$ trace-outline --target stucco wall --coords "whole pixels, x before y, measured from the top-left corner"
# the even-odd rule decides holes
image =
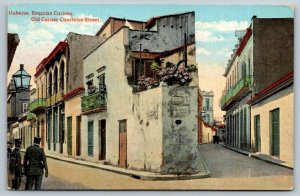
[[[85,76],[91,73],[97,73],[96,70],[103,66],[106,66],[105,74],[106,74],[107,102],[107,107],[108,115],[106,123],[106,140],[109,141],[106,145],[107,149],[106,154],[106,161],[113,165],[118,165],[119,141],[119,124],[118,120],[127,119],[127,129],[129,133],[133,128],[133,120],[128,118],[128,113],[132,112],[132,95],[132,87],[128,86],[127,80],[124,69],[125,69],[125,50],[124,43],[126,45],[126,35],[128,35],[128,28],[123,28],[114,35],[114,36],[110,38],[86,58],[84,60],[84,74]],[[130,138],[127,139],[130,141]]]
[[[88,115],[82,115],[81,124],[81,154],[79,157],[85,160],[95,162],[99,161],[100,141],[101,143],[99,136],[99,121],[105,119],[106,119],[107,114],[106,112],[102,112],[100,113],[96,113]],[[89,156],[88,153],[88,121],[93,121],[93,133],[94,131],[93,138],[93,142],[94,146],[93,151],[93,156]],[[106,143],[108,142],[110,141],[106,141]]]
[[[203,130],[202,135],[203,135],[202,138],[202,143],[210,143],[212,142],[214,133],[210,127],[203,126],[205,125],[202,123],[202,132]]]
[[[81,115],[81,100],[80,96],[75,96],[77,97],[74,97],[65,102],[65,124],[64,122],[65,128],[64,127],[65,133],[65,141],[63,145],[63,150],[64,148],[63,154],[66,155],[67,155],[68,130],[67,120],[68,117],[72,117],[72,156],[75,156],[76,152],[76,140],[77,130],[76,117]]]
[[[294,97],[293,86],[292,86],[274,95],[255,105],[251,107],[251,139],[252,145],[255,145],[254,140],[255,142],[254,127],[254,116],[260,115],[261,145],[261,153],[265,154],[270,155],[270,137],[271,139],[270,131],[271,133],[270,124],[270,111],[275,110],[273,109],[280,108],[280,115],[279,117],[280,121],[279,126],[280,124],[280,160],[287,162],[293,166],[293,157],[294,135]]]
[[[67,67],[67,71],[68,75],[66,83],[67,85],[67,89],[65,89],[65,93],[67,93],[75,89],[83,86],[83,81],[80,79],[84,77],[83,74],[83,58],[86,55],[99,44],[103,42],[106,38],[95,36],[84,35],[73,33],[72,32],[68,34],[67,38],[69,49],[68,61],[67,66],[65,65],[65,69]]]
[[[187,44],[195,42],[195,12],[174,16],[159,18],[156,23],[157,25],[157,31],[151,32],[141,31],[137,31],[129,30],[129,40],[130,46],[132,51],[140,51],[140,44],[142,44],[142,51],[146,49],[151,52],[162,52],[170,50],[184,45],[184,34],[187,33]]]
[[[162,160],[162,98],[162,88],[156,88],[131,95],[133,98],[132,110],[126,115],[133,115],[133,120],[134,128],[128,132],[128,167],[131,168],[141,169],[159,172]]]
[[[198,107],[194,107],[198,105],[198,87],[176,86],[170,87],[163,87],[163,116],[162,114],[163,122],[163,161],[161,169],[161,174],[191,174],[199,172],[203,169],[201,163],[199,160],[199,152],[197,148],[198,124]]]

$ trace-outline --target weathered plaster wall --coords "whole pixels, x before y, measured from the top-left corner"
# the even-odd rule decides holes
[[[253,146],[255,145],[254,122],[254,116],[260,115],[261,145],[261,153],[269,155],[271,150],[270,146],[271,144],[270,140],[271,136],[270,119],[270,111],[275,110],[273,109],[280,108],[280,115],[279,117],[280,121],[279,126],[280,124],[280,154],[279,159],[288,163],[293,166],[294,158],[293,159],[294,151],[294,105],[294,95],[293,86],[292,86],[274,95],[255,105],[251,107],[251,141]]]
[[[131,51],[140,51],[140,44],[142,44],[142,51],[146,50],[150,52],[162,52],[170,50],[184,45],[184,34],[187,33],[187,44],[195,42],[195,18],[194,13],[190,13],[176,16],[159,18],[156,23],[157,25],[157,31],[137,31],[129,30],[129,43]]]
[[[67,146],[68,140],[67,119],[68,117],[72,117],[72,156],[75,156],[76,152],[76,142],[77,128],[76,117],[81,115],[81,100],[80,96],[76,96],[72,98],[65,102],[65,129],[64,127],[65,133],[65,140],[63,146],[64,151],[63,152],[64,155],[67,155]]]
[[[203,166],[199,160],[199,152],[197,148],[198,112],[198,108],[196,107],[198,104],[198,87],[192,87],[180,86],[174,87],[163,87],[163,125],[163,160],[161,170],[161,174],[193,174],[204,170]]]
[[[99,121],[103,119],[106,119],[107,115],[107,113],[106,112],[102,112],[100,113],[96,113],[88,115],[82,115],[81,128],[81,155],[78,157],[81,158],[81,159],[90,161],[95,162],[99,161],[99,154],[101,141],[99,135]],[[88,153],[88,121],[93,121],[93,133],[94,131],[93,142],[94,146],[93,151],[93,156],[89,156]],[[110,141],[105,141],[108,142]]]
[[[131,140],[129,132],[133,131],[133,120],[128,114],[132,113],[132,92],[132,88],[128,85],[126,76],[125,75],[125,49],[124,45],[128,45],[127,38],[128,32],[128,28],[121,28],[114,36],[110,38],[86,58],[84,60],[84,75],[87,75],[91,73],[97,73],[96,70],[103,66],[106,66],[105,75],[106,73],[107,101],[107,108],[108,114],[106,124],[106,138],[107,142],[106,145],[107,149],[106,154],[106,161],[113,165],[118,165],[119,145],[119,120],[127,119],[128,143]]]
[[[133,96],[132,112],[131,110],[128,114],[133,116],[134,129],[129,132],[130,139],[128,143],[128,167],[131,168],[147,170],[155,172],[159,172],[162,160],[162,94],[162,88],[156,88],[152,89],[131,95]]]

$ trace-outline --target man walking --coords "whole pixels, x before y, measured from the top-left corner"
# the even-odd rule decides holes
[[[15,139],[15,147],[13,151],[12,151],[10,155],[9,168],[12,179],[12,189],[14,189],[18,190],[20,186],[21,183],[22,171],[20,148],[22,141],[21,143],[21,139]]]
[[[24,158],[24,163],[26,179],[26,184],[25,189],[28,190],[32,190],[33,186],[35,190],[37,190],[41,189],[42,177],[44,173],[44,168],[45,170],[45,177],[48,177],[48,168],[45,154],[43,149],[39,147],[40,142],[41,138],[37,137],[34,137],[34,143],[33,145],[28,147],[26,150]]]

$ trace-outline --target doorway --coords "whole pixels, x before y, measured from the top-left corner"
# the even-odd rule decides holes
[[[106,120],[101,120],[97,123],[99,123],[99,160],[105,160],[106,158]]]
[[[119,166],[125,168],[127,167],[127,124],[126,120],[120,120],[119,123]]]

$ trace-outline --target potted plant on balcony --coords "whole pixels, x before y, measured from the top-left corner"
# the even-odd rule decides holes
[[[165,82],[170,86],[174,85],[172,84],[187,85],[192,79],[192,77],[190,71],[189,73],[189,68],[186,68],[182,65],[180,64],[184,61],[182,60],[175,65],[172,63],[168,62],[166,63],[166,67],[161,69],[158,71],[157,72],[157,76],[159,77],[160,81]]]
[[[151,88],[157,87],[159,84],[159,82],[154,78],[144,76],[140,76],[138,79],[139,91],[145,90]]]

